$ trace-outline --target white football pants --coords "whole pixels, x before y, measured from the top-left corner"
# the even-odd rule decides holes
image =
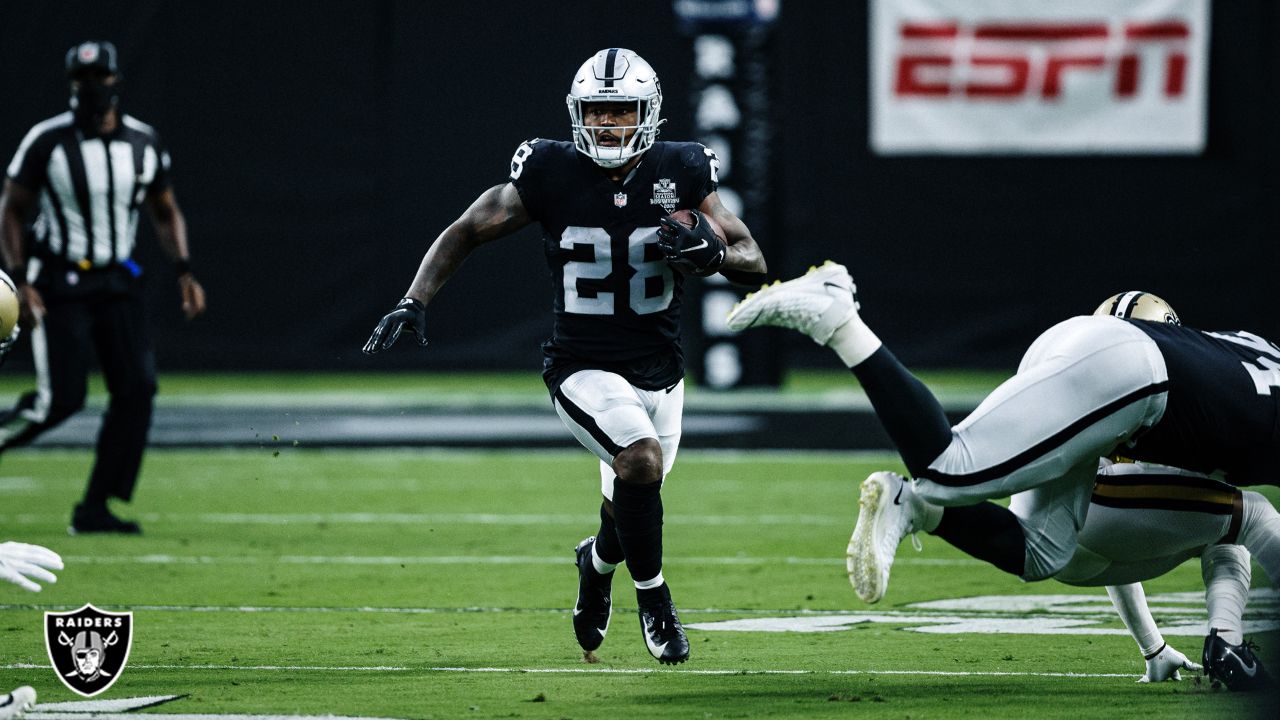
[[[1054,576],[1062,583],[1081,586],[1123,585],[1157,578],[1187,560],[1201,556],[1205,548],[1221,541],[1236,542],[1243,518],[1243,493],[1238,489],[1196,473],[1163,466],[1140,463],[1116,463],[1098,470],[1097,483],[1083,528],[1078,535],[1076,550],[1067,566]],[[1010,504],[1015,513],[1027,511],[1017,495]]]
[[[647,391],[634,387],[620,375],[600,370],[584,370],[572,374],[563,381],[555,395],[554,406],[565,425],[584,447],[591,451],[600,459],[601,493],[612,502],[615,476],[612,466],[613,459],[622,450],[640,440],[648,438],[656,439],[660,444],[664,479],[673,467],[680,441],[684,392],[683,379],[670,390]]]
[[[1024,580],[1048,578],[1068,563],[1074,551],[1077,533],[1084,524],[1099,458],[1162,418],[1167,396],[1167,369],[1157,346],[1145,333],[1123,320],[1107,316],[1081,316],[1059,323],[1042,334],[1025,353],[1017,374],[1002,384],[953,430],[951,444],[930,464],[928,474],[915,480],[915,490],[922,499],[940,506],[967,505],[1024,492],[1018,514],[1027,544]]]

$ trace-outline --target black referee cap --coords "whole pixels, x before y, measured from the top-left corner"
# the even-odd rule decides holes
[[[86,41],[71,47],[66,54],[66,73],[69,78],[74,77],[87,70],[94,69],[99,69],[109,74],[115,75],[119,74],[118,55],[116,48],[111,42],[101,41]]]

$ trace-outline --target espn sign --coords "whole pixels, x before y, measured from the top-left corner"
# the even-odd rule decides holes
[[[873,0],[871,30],[871,146],[877,153],[1196,153],[1204,148],[1209,0],[980,0]]]

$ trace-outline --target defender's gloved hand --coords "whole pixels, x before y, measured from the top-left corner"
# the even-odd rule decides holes
[[[49,570],[62,570],[64,566],[60,556],[55,552],[42,546],[16,542],[0,543],[0,580],[11,582],[33,592],[39,592],[42,588],[33,579],[49,583],[56,583],[56,576]]]
[[[417,335],[419,344],[424,347],[427,343],[426,330],[425,304],[415,299],[406,297],[399,302],[394,310],[383,317],[362,349],[364,353],[372,355],[387,349],[393,345],[405,329]]]
[[[691,210],[695,222],[693,228],[687,228],[670,216],[659,218],[658,246],[663,252],[668,263],[680,269],[692,272],[700,277],[716,273],[724,263],[727,255],[727,244],[715,234],[705,216],[699,210]]]
[[[1137,681],[1141,683],[1160,682],[1167,680],[1181,681],[1179,670],[1184,669],[1199,672],[1203,670],[1202,666],[1190,660],[1183,654],[1171,646],[1165,643],[1158,651],[1146,659],[1146,673]]]

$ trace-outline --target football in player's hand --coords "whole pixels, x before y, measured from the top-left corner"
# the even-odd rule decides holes
[[[694,229],[699,215],[688,209],[680,209],[670,214],[670,217],[678,222],[686,228]],[[723,242],[726,242],[726,237],[722,228],[711,216],[704,214],[700,214],[714,234]]]
[[[685,209],[675,212],[659,221],[661,226],[658,231],[659,247],[665,255],[670,266],[681,272],[703,277],[715,273],[725,261],[727,246],[723,229],[710,217],[697,211]]]

